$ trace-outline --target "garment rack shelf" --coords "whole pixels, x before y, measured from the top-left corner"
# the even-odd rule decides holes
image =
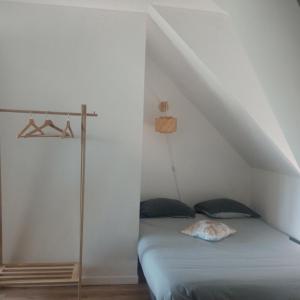
[[[23,263],[21,264],[5,264],[1,266],[0,271],[0,287],[15,286],[46,286],[77,285],[79,280],[79,263],[52,263],[48,264],[42,263],[29,263],[25,264]]]

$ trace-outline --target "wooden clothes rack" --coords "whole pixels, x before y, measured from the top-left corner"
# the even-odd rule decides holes
[[[80,246],[78,263],[57,263],[9,264],[3,263],[3,243],[2,220],[2,207],[1,164],[0,165],[0,287],[7,286],[50,286],[73,285],[78,285],[78,300],[81,296],[82,274],[83,248],[84,211],[85,185],[85,171],[86,149],[86,131],[87,117],[97,117],[97,113],[87,113],[87,109],[86,105],[81,105],[81,112],[60,112],[52,111],[30,110],[4,109],[0,109],[0,112],[9,113],[37,114],[52,115],[81,116],[81,141],[80,186]]]

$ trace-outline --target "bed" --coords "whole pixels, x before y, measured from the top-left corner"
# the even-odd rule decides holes
[[[236,234],[219,242],[209,242],[193,238],[180,233],[182,229],[198,220],[208,218],[200,214],[194,219],[163,218],[153,219],[141,219],[140,226],[140,236],[138,246],[139,260],[145,277],[154,299],[159,300],[253,300],[300,300],[300,245],[289,240],[288,236],[274,229],[259,219],[241,219],[223,220],[223,222],[237,230]]]

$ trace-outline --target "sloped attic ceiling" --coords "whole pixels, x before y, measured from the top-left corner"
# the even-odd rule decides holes
[[[192,9],[169,7],[160,5],[150,7],[147,40],[147,51],[166,71],[173,80],[181,89],[188,99],[194,102],[210,121],[236,149],[252,167],[289,174],[299,175],[300,169],[266,98],[250,62],[235,33],[228,15],[219,10],[214,11],[213,7]]]

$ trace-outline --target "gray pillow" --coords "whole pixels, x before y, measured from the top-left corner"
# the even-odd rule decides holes
[[[168,217],[174,217],[191,218],[195,217],[195,211],[190,207],[182,202],[178,200],[163,198],[157,198],[153,199],[146,200],[141,202],[140,209],[140,218],[147,218]]]
[[[220,199],[215,199],[202,202],[199,203],[194,206],[196,212],[205,214],[210,217],[215,218],[225,219],[240,218],[252,217],[253,218],[259,218],[260,216],[254,211],[245,205],[237,201],[230,199],[222,198]]]

